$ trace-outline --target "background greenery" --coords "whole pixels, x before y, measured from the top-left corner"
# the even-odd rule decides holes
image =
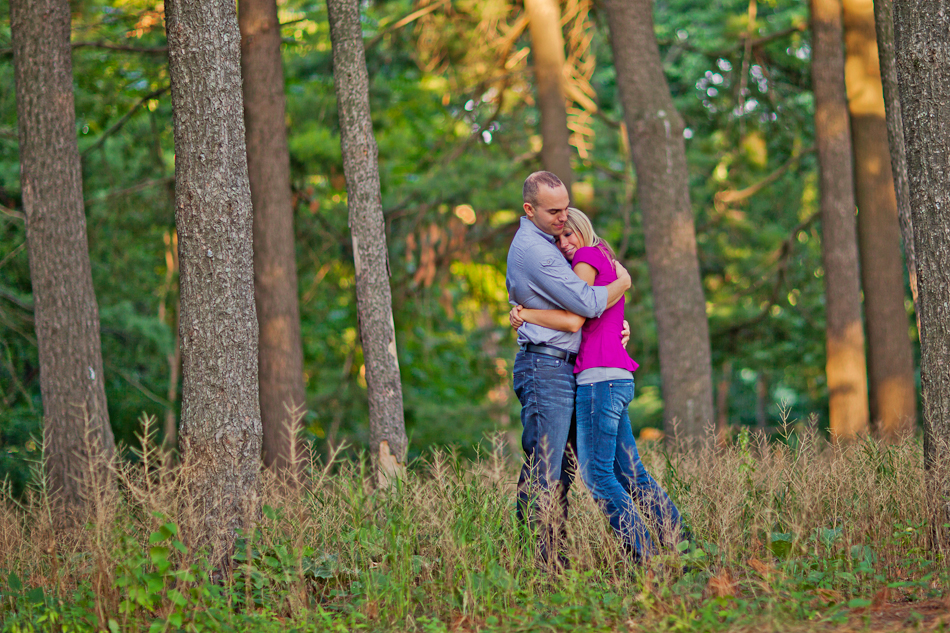
[[[530,53],[506,70],[475,45],[479,24],[522,10],[517,2],[460,0],[428,20],[389,28],[417,7],[409,0],[365,2],[364,27],[388,235],[396,325],[412,459],[432,445],[452,444],[469,453],[488,430],[517,430],[519,407],[509,386],[515,336],[506,323],[505,256],[519,211],[521,181],[540,166],[538,116],[531,95]],[[823,294],[819,226],[811,220],[817,206],[806,4],[789,0],[760,1],[753,35],[783,34],[746,55],[739,38],[749,30],[746,1],[659,0],[655,5],[656,28],[671,90],[686,123],[692,195],[717,382],[725,362],[731,362],[729,416],[733,424],[754,424],[758,373],[769,372],[768,414],[774,423],[784,405],[794,420],[825,412]],[[77,46],[73,55],[77,117],[93,275],[100,309],[110,415],[117,441],[132,444],[143,412],[160,417],[177,403],[168,402],[169,356],[174,350],[176,280],[167,255],[174,243],[174,155],[169,92],[144,100],[169,82],[165,55]],[[358,343],[354,280],[325,3],[316,1],[285,0],[281,8],[308,408],[307,431],[321,453],[342,440],[364,445],[368,432],[362,354]],[[662,412],[656,334],[634,178],[627,155],[605,18],[594,7],[589,55],[596,63],[590,80],[599,110],[590,121],[591,152],[574,163],[582,195],[575,198],[628,264],[634,283],[626,305],[633,330],[629,351],[641,364],[631,418],[636,429],[660,425]],[[7,2],[0,2],[0,205],[0,395],[0,473],[21,489],[41,426],[41,405],[24,224],[17,211],[20,207],[15,101]],[[73,41],[122,43],[144,48],[165,46],[161,6],[149,0],[80,0],[73,3]],[[717,204],[715,194],[752,185],[791,161],[773,184],[739,203]],[[504,93],[488,76],[505,73]],[[526,33],[513,46],[518,50],[530,47]],[[131,112],[121,129],[104,135]]]

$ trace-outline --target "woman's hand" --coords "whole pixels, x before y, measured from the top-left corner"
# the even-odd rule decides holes
[[[523,307],[522,305],[517,305],[510,310],[509,317],[510,323],[513,328],[516,329],[520,328],[524,323],[524,320],[520,317],[520,312]]]
[[[631,332],[630,327],[628,322],[625,318],[623,321],[623,327],[621,333],[621,344],[625,349],[629,341]]]

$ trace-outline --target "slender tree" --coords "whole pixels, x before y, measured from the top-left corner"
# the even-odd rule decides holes
[[[950,0],[900,0],[895,3],[894,17],[898,81],[908,164],[910,198],[918,263],[919,317],[921,328],[921,372],[924,430],[924,462],[928,475],[928,484],[941,502],[935,526],[945,525],[950,518],[950,467],[950,364],[950,183],[950,171],[947,167],[947,158],[950,151],[950,46],[946,37],[950,29]]]
[[[911,213],[907,166],[895,53],[895,39],[893,17],[893,0],[873,0],[873,4],[880,73],[885,105],[887,132],[889,143],[891,165],[903,247],[915,312],[919,317],[916,255],[912,217]]]
[[[528,15],[531,38],[531,49],[537,89],[537,96],[541,119],[542,143],[541,156],[544,169],[555,173],[565,184],[570,192],[573,179],[571,163],[570,132],[567,125],[566,96],[563,84],[565,60],[564,41],[561,29],[559,4],[557,0],[525,0],[525,8]]]
[[[842,48],[842,0],[811,0],[812,24],[812,78],[815,101],[815,129],[820,181],[820,204],[822,227],[822,258],[825,278],[827,355],[826,370],[829,393],[830,425],[832,435],[836,440],[853,438],[868,431],[867,377],[864,332],[862,322],[850,131],[844,80],[844,56]]]
[[[44,412],[44,430],[49,486],[66,509],[61,518],[82,510],[97,487],[108,482],[108,461],[114,453],[114,440],[110,426],[104,387],[98,308],[92,282],[85,220],[80,159],[76,136],[70,36],[70,10],[68,0],[10,0],[21,168],[21,180],[40,367],[40,382]]]
[[[172,92],[175,146],[176,206],[180,275],[180,325],[183,381],[180,444],[190,498],[201,521],[191,538],[195,545],[209,545],[217,568],[226,567],[237,529],[244,527],[257,512],[262,431],[258,395],[257,323],[253,287],[252,210],[246,159],[240,67],[240,38],[235,3],[231,0],[173,0],[165,4]]]
[[[868,343],[868,369],[871,419],[881,437],[893,439],[912,433],[916,426],[916,389],[911,341],[907,331],[901,237],[890,156],[872,0],[843,0],[844,37],[846,48],[845,73],[852,136],[856,200],[858,208],[857,225],[861,260],[860,265]]]
[[[713,394],[709,338],[704,296],[700,279],[683,136],[684,124],[674,106],[663,71],[653,25],[651,0],[605,0],[613,53],[631,152],[637,176],[646,242],[646,252],[653,292],[659,342],[659,355],[664,403],[664,425],[668,434],[672,434],[677,423],[679,433],[690,439],[704,437],[714,426]]]
[[[283,69],[280,51],[280,31],[275,0],[238,0],[248,170],[254,213],[254,258],[255,296],[260,334],[259,349],[259,382],[265,465],[281,471],[298,467],[302,463],[292,464],[292,444],[299,419],[295,412],[305,403],[293,220],[285,109]]]
[[[354,256],[360,336],[365,362],[369,404],[370,448],[382,476],[397,474],[403,467],[408,443],[405,431],[402,391],[396,347],[387,249],[378,170],[378,151],[370,118],[369,86],[360,21],[358,0],[327,0],[334,68],[334,84],[339,110],[341,142]]]

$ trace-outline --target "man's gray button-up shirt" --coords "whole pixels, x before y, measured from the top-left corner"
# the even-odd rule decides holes
[[[569,263],[553,242],[554,238],[544,233],[528,217],[521,217],[519,228],[509,249],[506,280],[510,303],[533,309],[564,309],[587,318],[599,317],[606,308],[607,300],[607,287],[591,287],[574,273]],[[526,323],[518,329],[518,343],[548,344],[573,352],[579,351],[581,332],[562,332],[532,324]]]

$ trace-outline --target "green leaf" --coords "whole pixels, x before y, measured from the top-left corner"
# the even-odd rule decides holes
[[[168,592],[168,599],[176,605],[182,607],[186,606],[188,601],[186,597],[177,589],[173,589]],[[175,626],[181,626],[179,624]]]
[[[868,607],[872,604],[871,600],[863,598],[853,598],[847,602],[847,607],[852,609]]]
[[[169,548],[162,546],[154,546],[149,549],[149,554],[151,562],[156,565],[166,563],[170,552]]]
[[[43,589],[40,587],[32,589],[25,594],[26,599],[33,605],[41,605],[45,603],[45,598]]]
[[[12,592],[17,593],[22,590],[22,583],[18,576],[15,573],[11,572],[8,577],[7,582],[8,587]]]

